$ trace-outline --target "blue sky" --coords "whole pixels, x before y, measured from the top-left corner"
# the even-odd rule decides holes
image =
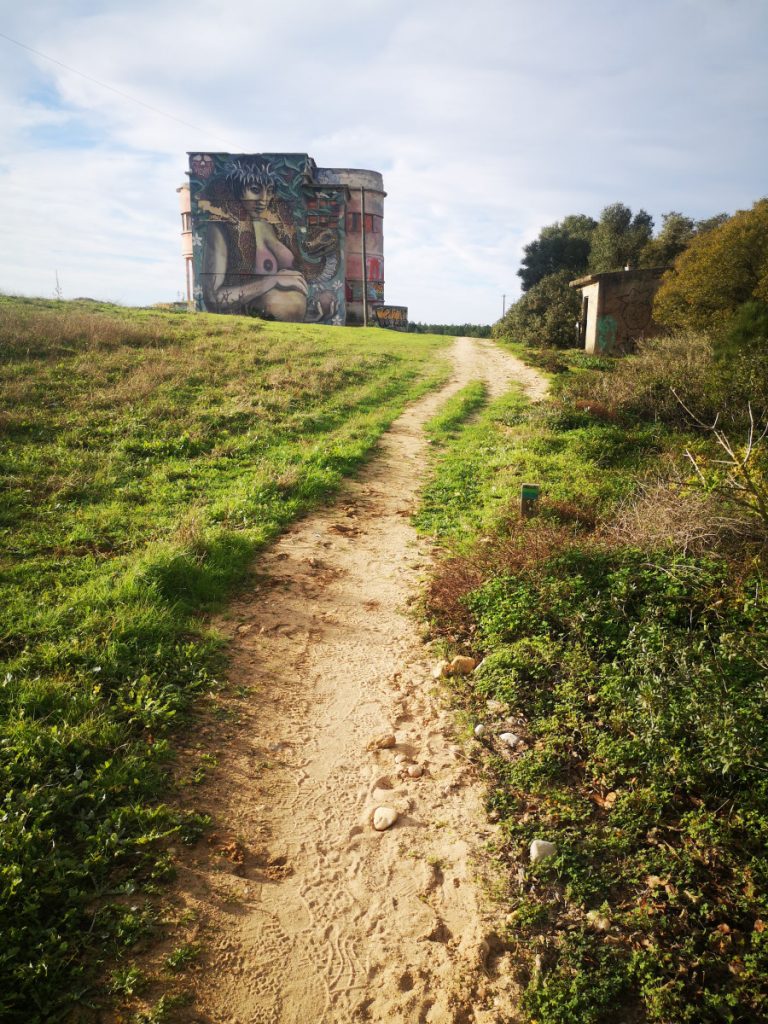
[[[183,288],[176,187],[184,180],[187,150],[306,151],[322,166],[366,167],[383,171],[388,197],[385,210],[386,297],[409,307],[411,319],[434,322],[489,322],[501,315],[501,295],[517,296],[520,250],[546,224],[580,211],[594,216],[617,199],[654,215],[675,209],[698,218],[749,206],[768,191],[768,5],[767,0],[649,0],[631,5],[619,0],[441,0],[337,0],[336,4],[231,0],[224,6],[196,0],[135,0],[131,3],[39,0],[3,14],[0,31],[201,130],[187,128],[0,39],[0,291],[53,295],[57,272],[63,293],[139,303],[174,300]]]

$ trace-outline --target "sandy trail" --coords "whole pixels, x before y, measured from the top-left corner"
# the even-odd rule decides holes
[[[491,910],[483,904],[474,856],[495,832],[483,813],[481,787],[451,737],[452,718],[442,705],[414,616],[408,612],[429,562],[428,544],[418,539],[409,521],[428,463],[422,425],[450,395],[473,379],[484,379],[495,396],[517,380],[537,399],[547,387],[540,375],[489,343],[460,337],[452,349],[454,369],[449,385],[410,407],[382,438],[378,455],[328,508],[291,527],[259,560],[257,587],[233,605],[219,625],[231,638],[231,681],[252,691],[238,702],[239,723],[215,728],[210,736],[222,746],[218,766],[198,794],[219,825],[217,835],[201,844],[179,873],[179,898],[196,913],[204,956],[188,979],[196,993],[196,1020],[227,1024],[341,1024],[347,1021],[489,1023],[514,1017],[512,985],[494,941]],[[380,834],[370,827],[371,810],[385,803],[401,813],[394,827]],[[396,748],[368,751],[371,737],[394,731]],[[422,778],[412,780],[395,757],[404,754],[425,769]]]

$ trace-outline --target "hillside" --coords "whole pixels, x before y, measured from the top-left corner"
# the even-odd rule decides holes
[[[150,923],[126,896],[171,870],[163,839],[193,840],[206,823],[198,816],[165,807],[172,729],[188,715],[191,700],[211,701],[219,686],[220,642],[196,619],[245,579],[253,554],[291,521],[326,499],[365,458],[405,403],[444,380],[443,339],[386,332],[269,324],[246,319],[124,309],[88,302],[60,303],[2,297],[0,301],[0,433],[3,498],[0,514],[0,679],[0,778],[6,795],[0,826],[2,848],[0,1014],[4,1020],[49,1020],[89,985],[82,964],[134,941]]]

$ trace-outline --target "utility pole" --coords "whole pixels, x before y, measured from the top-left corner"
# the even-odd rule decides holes
[[[506,294],[503,294],[503,303],[502,318],[504,317],[506,310]]]
[[[362,246],[363,295],[363,312],[364,326],[368,326],[368,307],[367,284],[367,263],[366,242],[365,219],[365,189],[361,186],[361,224]]]

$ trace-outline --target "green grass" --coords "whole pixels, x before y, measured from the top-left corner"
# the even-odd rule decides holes
[[[539,484],[542,490],[541,511],[544,517],[558,522],[571,512],[575,519],[591,518],[612,505],[631,488],[632,470],[664,449],[662,431],[651,424],[628,428],[597,423],[587,411],[558,409],[558,413],[531,411],[527,400],[519,390],[513,390],[487,407],[475,422],[466,425],[441,457],[439,471],[424,489],[415,522],[420,530],[461,547],[463,540],[472,545],[479,533],[498,531],[518,512],[522,483]]]
[[[444,403],[438,412],[425,426],[425,431],[428,437],[436,444],[445,444],[454,438],[467,420],[485,404],[487,397],[487,388],[483,381],[472,381]]]
[[[269,324],[243,318],[123,309],[87,302],[61,303],[0,298],[0,609],[0,784],[5,797],[0,815],[0,1018],[9,1021],[57,1020],[89,988],[90,966],[117,943],[127,947],[153,926],[138,895],[143,883],[157,884],[172,870],[161,849],[168,835],[192,842],[205,823],[164,806],[172,730],[186,715],[192,699],[218,686],[219,642],[201,627],[198,612],[217,606],[244,577],[255,554],[289,522],[322,502],[369,456],[379,436],[408,401],[445,379],[448,370],[439,353],[445,339],[380,331]]]
[[[760,561],[751,552],[686,555],[672,548],[635,548],[604,532],[618,500],[629,498],[645,469],[686,442],[680,435],[645,421],[612,422],[568,398],[567,389],[546,409],[529,411],[515,394],[494,403],[446,449],[426,490],[416,523],[441,539],[450,552],[433,583],[426,603],[435,635],[470,646],[484,662],[473,678],[455,682],[457,698],[471,721],[493,721],[485,702],[495,700],[523,719],[528,748],[509,759],[488,748],[489,808],[499,818],[511,882],[506,897],[512,919],[506,939],[521,965],[526,1019],[543,1024],[605,1024],[618,1020],[672,1024],[759,1021],[768,1017],[768,723],[765,683],[768,591]],[[526,523],[516,513],[520,482],[542,484],[541,514]],[[527,847],[535,837],[556,842],[557,856],[534,867],[528,863]]]

